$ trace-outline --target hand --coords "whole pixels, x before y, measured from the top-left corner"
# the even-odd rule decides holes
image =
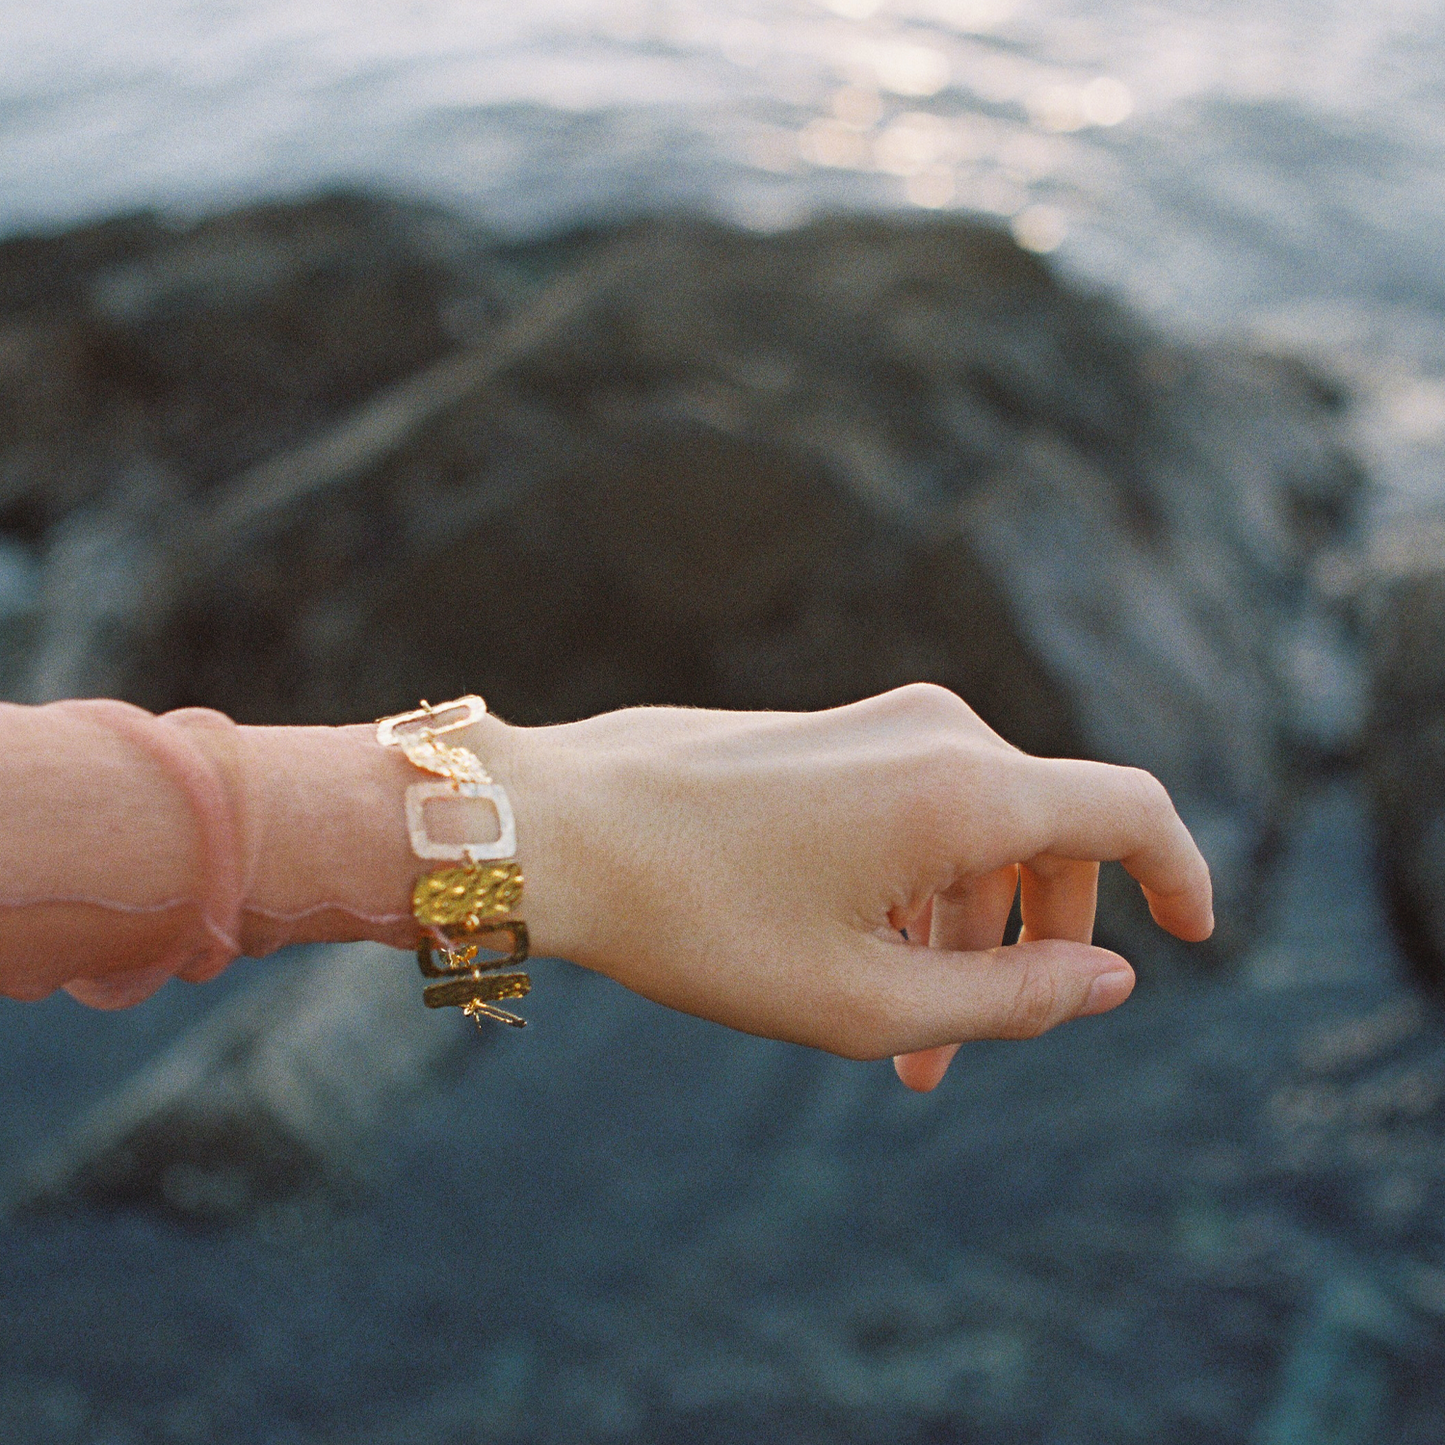
[[[636,708],[562,726],[520,730],[488,717],[475,725],[471,742],[514,799],[535,952],[561,956],[606,974],[651,1000],[740,1029],[865,1060],[894,1054],[903,1081],[918,1090],[935,1087],[960,1043],[983,1038],[1029,1038],[1065,1021],[1112,1009],[1131,993],[1134,973],[1119,955],[1091,946],[1099,860],[1119,860],[1140,883],[1157,923],[1187,941],[1206,939],[1213,927],[1209,871],[1163,788],[1146,772],[1097,763],[1033,758],[1005,743],[956,696],[933,685],[914,685],[846,707],[807,715]],[[1024,933],[1007,948],[1001,940],[1016,887],[1020,887]]]

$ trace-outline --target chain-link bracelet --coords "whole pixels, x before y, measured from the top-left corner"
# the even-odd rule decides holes
[[[419,859],[451,863],[418,876],[412,894],[412,909],[420,931],[418,963],[423,976],[434,981],[423,988],[424,1004],[434,1008],[456,1006],[480,1025],[483,1018],[521,1028],[526,1021],[497,1004],[526,996],[532,984],[525,971],[504,971],[526,962],[530,945],[526,924],[519,917],[524,880],[516,855],[516,822],[506,790],[491,778],[474,752],[442,739],[476,722],[487,710],[481,697],[469,694],[438,706],[422,701],[418,710],[379,720],[376,735],[381,746],[399,747],[413,765],[441,781],[418,782],[406,788],[405,813],[412,849]],[[496,813],[499,835],[494,841],[454,843],[433,840],[428,829],[427,805],[449,798],[489,802]],[[504,936],[509,942],[502,958],[479,962],[481,941]]]

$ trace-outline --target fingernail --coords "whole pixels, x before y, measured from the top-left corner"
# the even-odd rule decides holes
[[[1091,985],[1083,1007],[1078,1016],[1086,1017],[1104,1013],[1120,1005],[1130,994],[1134,985],[1134,976],[1131,970],[1118,970],[1105,973],[1095,978]]]

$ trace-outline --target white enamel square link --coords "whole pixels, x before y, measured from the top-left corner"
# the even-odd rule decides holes
[[[516,852],[516,825],[509,798],[503,787],[494,783],[454,783],[439,781],[411,785],[406,789],[405,804],[408,828],[413,852],[421,859],[475,862],[513,858]],[[498,816],[500,835],[495,842],[455,844],[435,842],[428,835],[425,817],[425,805],[433,799],[458,798],[490,800]]]

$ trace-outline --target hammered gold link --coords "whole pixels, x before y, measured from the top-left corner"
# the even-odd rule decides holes
[[[414,917],[424,927],[453,928],[473,934],[486,922],[503,917],[515,910],[522,898],[524,880],[519,864],[510,862],[441,868],[419,878],[414,887],[412,902]]]

